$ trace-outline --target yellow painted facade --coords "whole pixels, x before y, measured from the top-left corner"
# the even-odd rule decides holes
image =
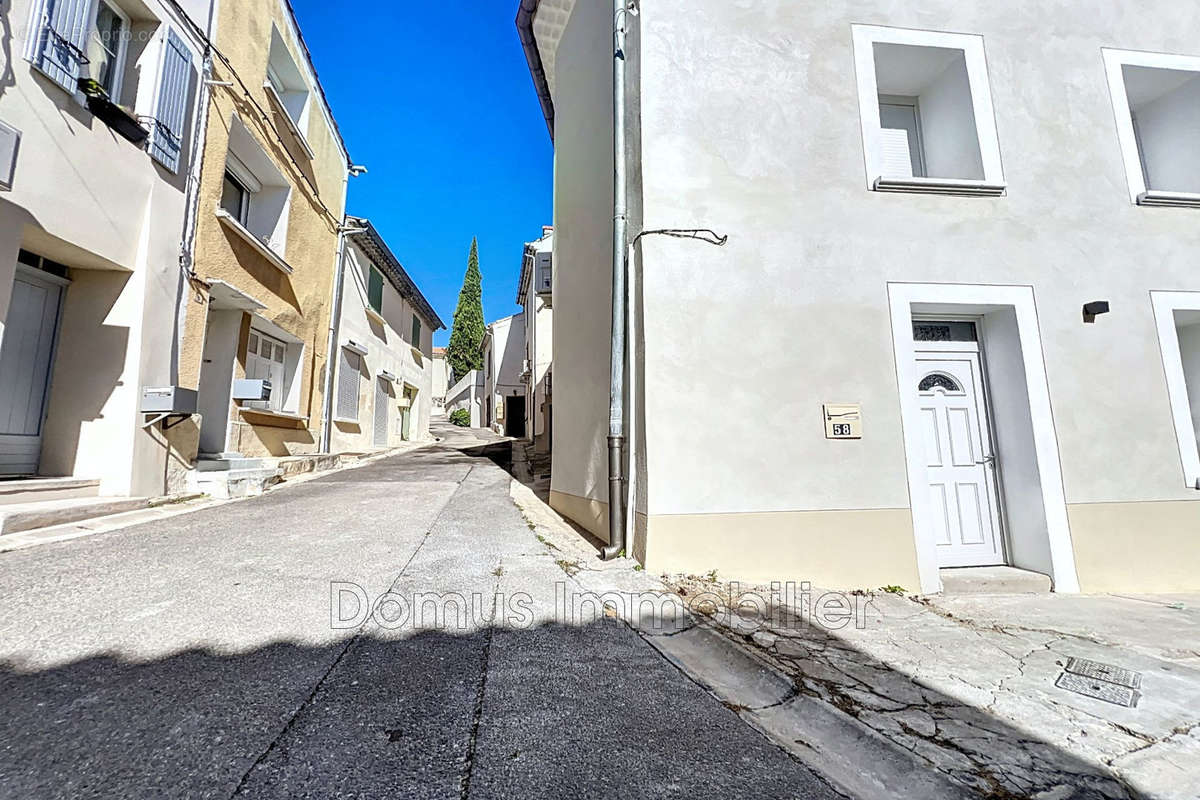
[[[204,381],[230,381],[227,364],[212,356],[212,318],[218,306],[212,295],[233,290],[247,299],[238,330],[232,380],[246,377],[248,343],[251,327],[288,335],[289,360],[298,352],[292,380],[300,382],[286,415],[253,410],[232,399],[228,404],[225,449],[252,457],[297,455],[319,451],[324,373],[340,225],[343,221],[349,158],[315,78],[295,22],[283,0],[242,0],[220,4],[215,45],[224,58],[215,57],[199,193],[193,267],[195,273],[180,354],[180,379],[183,385],[201,389],[204,415]],[[291,191],[286,202],[285,244],[276,250],[291,274],[218,216],[232,140],[246,141],[246,131]],[[308,88],[307,111],[298,126],[308,147],[294,134],[291,123],[266,86],[273,38],[282,41]],[[208,417],[220,406],[210,402]]]

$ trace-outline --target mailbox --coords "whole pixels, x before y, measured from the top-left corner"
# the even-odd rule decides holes
[[[142,391],[141,411],[146,414],[193,415],[197,413],[198,404],[197,397],[197,391],[175,386],[169,387],[144,387]]]
[[[240,379],[233,382],[233,400],[238,401],[267,401],[271,399],[272,385],[269,380],[257,379]]]

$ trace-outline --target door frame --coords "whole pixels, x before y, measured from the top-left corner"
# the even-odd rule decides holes
[[[984,342],[998,344],[992,351],[992,366],[1000,353],[1005,367],[1021,381],[1020,391],[1005,400],[1010,412],[1018,411],[1025,419],[1023,463],[1027,461],[1036,476],[1019,502],[1036,510],[1036,526],[1025,518],[1018,533],[1010,513],[1016,499],[1010,497],[1009,537],[1014,546],[1011,560],[1016,566],[1050,575],[1056,593],[1080,592],[1067,510],[1060,457],[1034,294],[1032,286],[947,283],[915,283],[895,281],[886,284],[897,382],[894,396],[898,400],[918,577],[922,593],[936,593],[942,590],[935,543],[927,536],[932,506],[927,489],[927,476],[916,392],[906,390],[917,382],[912,329],[913,313],[943,316],[976,315],[984,316]],[[1019,532],[1022,544],[1017,553],[1016,541]]]
[[[21,276],[55,286],[59,289],[55,320],[48,357],[48,365],[39,420],[38,464],[33,473],[14,473],[3,477],[14,478],[40,474],[41,463],[50,404],[58,347],[60,342],[66,295],[72,281],[68,278],[61,277],[17,261],[13,277],[14,282]],[[0,349],[3,345],[3,334],[0,332]]]
[[[912,342],[914,363],[923,355],[953,354],[970,354],[978,356],[980,396],[975,400],[980,418],[980,436],[986,438],[984,444],[993,457],[992,469],[987,478],[992,497],[996,502],[995,516],[998,527],[997,535],[1000,552],[1001,565],[1010,565],[1011,544],[1008,535],[1009,527],[1006,498],[1003,489],[1002,471],[1004,466],[998,455],[998,440],[992,408],[990,380],[986,350],[983,339],[983,315],[911,313],[911,320],[914,325],[920,322],[957,322],[974,324],[977,339],[972,342]],[[909,390],[915,391],[914,385]]]

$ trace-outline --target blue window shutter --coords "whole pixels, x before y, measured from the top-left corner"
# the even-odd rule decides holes
[[[179,170],[189,94],[191,86],[192,54],[182,39],[172,30],[168,30],[155,115],[154,128],[149,146],[150,153],[155,160],[174,172]]]
[[[92,4],[90,0],[45,0],[38,26],[31,59],[36,67],[69,92],[76,92],[82,64],[85,60],[84,49],[91,24],[90,13]]]

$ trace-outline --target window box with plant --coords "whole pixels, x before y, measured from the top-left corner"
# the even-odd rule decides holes
[[[150,135],[149,130],[142,126],[138,119],[132,112],[111,101],[106,90],[99,82],[89,78],[80,78],[78,82],[78,88],[85,96],[87,106],[93,115],[116,133],[137,146],[142,146]]]

